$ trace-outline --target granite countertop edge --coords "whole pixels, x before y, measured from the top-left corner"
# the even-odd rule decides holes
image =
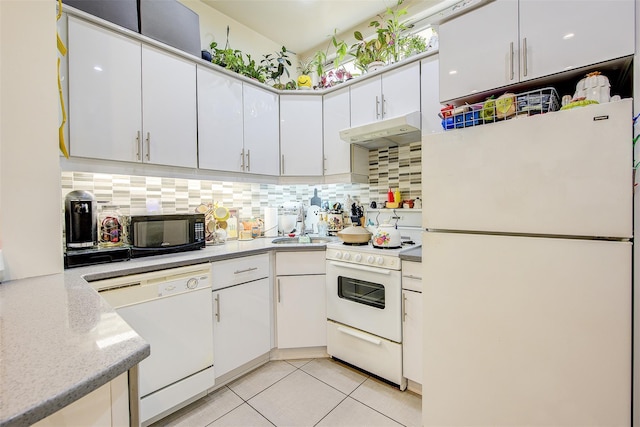
[[[103,279],[228,259],[277,251],[317,251],[326,249],[326,243],[273,245],[270,239],[257,239],[249,242],[230,241],[221,246],[208,246],[203,250],[133,259],[126,261],[72,268],[58,274],[21,279],[0,284],[0,307],[31,306],[30,302],[51,298],[51,292],[65,303],[70,297],[69,292],[80,292],[91,299],[93,294],[98,295],[89,282]],[[3,401],[0,417],[0,427],[32,424],[54,413],[104,385],[148,357],[150,353],[150,346],[125,323],[101,298],[93,313],[89,310],[88,317],[107,314],[114,315],[126,326],[125,332],[134,334],[120,353],[109,354],[110,362],[108,366],[92,369],[90,354],[82,366],[74,366],[78,361],[70,358],[66,367],[59,364],[65,355],[63,349],[67,349],[67,343],[63,341],[46,349],[47,356],[38,358],[39,367],[38,372],[54,372],[66,369],[72,370],[93,369],[81,379],[69,379],[66,384],[60,377],[52,379],[63,383],[52,393],[39,389],[35,384],[32,390],[21,389],[29,395],[28,400],[8,397],[12,394],[11,380],[1,376],[0,395]],[[14,310],[16,322],[11,322],[10,313],[5,313],[4,328],[14,328],[9,332],[18,335],[15,353],[11,354],[13,349],[6,345],[0,354],[6,364],[20,360],[21,341],[38,341],[40,331],[33,327],[25,331],[23,316],[29,316],[29,309],[33,317],[40,315],[35,308],[28,308],[25,313],[16,314],[18,310]],[[77,338],[68,331],[62,331],[70,337],[68,347],[78,346]],[[31,385],[28,371],[20,382]],[[6,370],[23,368],[22,362],[18,362],[18,366],[5,366]],[[49,327],[60,329],[69,329],[69,325],[56,326],[50,323]],[[96,350],[96,357],[105,355]],[[45,307],[48,301],[39,301]],[[42,330],[41,335],[52,333]],[[87,325],[75,325],[81,329]],[[93,343],[87,338],[87,345]],[[45,290],[41,296],[39,291]]]
[[[411,248],[400,253],[400,259],[403,260],[417,262],[421,262],[422,260],[422,249],[421,245],[419,245]]]

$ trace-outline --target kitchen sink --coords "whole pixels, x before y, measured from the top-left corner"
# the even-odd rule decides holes
[[[272,244],[310,244],[308,243],[315,244],[319,244],[331,242],[335,240],[334,238],[330,237],[313,237],[309,236],[310,241],[306,242],[303,240],[301,243],[299,237],[279,237],[272,240]]]

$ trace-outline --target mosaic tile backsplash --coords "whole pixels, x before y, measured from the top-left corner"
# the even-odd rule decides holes
[[[348,196],[367,206],[372,200],[385,201],[388,188],[399,189],[404,199],[421,197],[421,142],[409,145],[371,150],[369,156],[369,184],[282,185],[172,178],[149,177],[79,172],[62,172],[62,200],[72,190],[83,190],[91,192],[99,203],[118,205],[121,214],[143,214],[150,211],[167,214],[195,212],[196,207],[203,203],[215,203],[227,207],[239,208],[239,217],[244,219],[263,217],[265,206],[279,207],[285,202],[300,201],[307,206],[316,189],[319,198],[332,204],[338,202],[343,204]]]

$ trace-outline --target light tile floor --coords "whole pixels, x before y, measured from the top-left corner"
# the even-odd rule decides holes
[[[208,426],[323,426],[421,426],[421,397],[409,391],[402,392],[390,385],[359,371],[327,358],[299,360],[272,361],[173,414],[153,424],[152,427],[173,426],[203,427]]]

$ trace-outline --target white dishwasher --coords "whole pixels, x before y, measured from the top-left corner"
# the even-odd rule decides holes
[[[140,421],[143,425],[147,425],[206,394],[207,389],[214,385],[215,379],[213,364],[213,312],[211,302],[211,267],[209,263],[175,268],[91,282],[91,284],[128,324],[150,344],[151,355],[139,364]]]

